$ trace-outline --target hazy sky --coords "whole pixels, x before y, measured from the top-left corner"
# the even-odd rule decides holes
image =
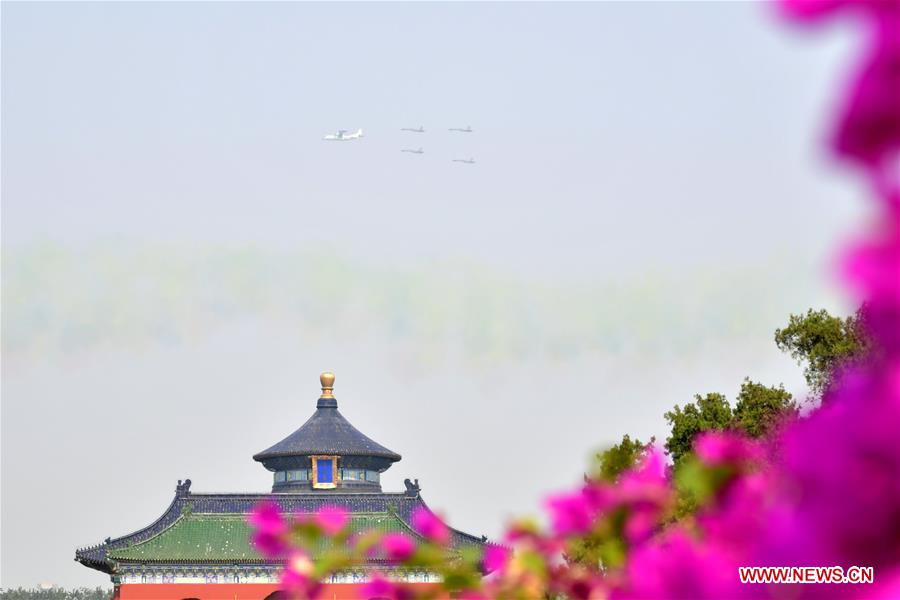
[[[629,434],[664,437],[663,411],[710,390],[734,396],[744,376],[804,393],[800,369],[775,349],[771,334],[791,313],[820,306],[843,310],[827,279],[831,247],[862,221],[853,183],[817,151],[851,43],[849,32],[799,35],[778,24],[764,5],[695,3],[511,4],[2,3],[2,586],[107,584],[106,577],[72,562],[75,548],[145,527],[166,508],[178,478],[191,477],[196,491],[268,491],[272,478],[250,457],[300,426],[316,406],[319,371],[333,369],[341,411],[360,429],[405,457],[383,479],[385,490],[401,490],[403,477],[419,477],[426,501],[466,532],[496,535],[508,516],[537,511],[544,493],[577,482],[592,450]],[[361,127],[367,137],[353,144],[321,142],[324,133]],[[398,131],[423,124],[425,135]],[[470,124],[472,135],[446,131]],[[423,156],[399,152],[422,145]],[[471,155],[475,165],[450,162]]]

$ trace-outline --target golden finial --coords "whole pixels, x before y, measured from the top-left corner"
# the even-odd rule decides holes
[[[327,371],[320,374],[320,381],[322,388],[322,393],[320,398],[334,398],[333,391],[335,376],[332,372]]]

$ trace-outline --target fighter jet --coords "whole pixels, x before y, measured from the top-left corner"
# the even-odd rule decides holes
[[[424,133],[425,131],[423,126],[419,126],[418,128],[402,128],[399,130],[404,131],[420,133]]]
[[[468,164],[475,164],[475,161],[476,162],[473,157],[468,159],[453,159],[452,162],[456,162]]]
[[[473,131],[471,127],[472,126],[467,126],[464,128],[449,128],[448,131],[453,131],[457,132],[470,133]]]
[[[348,133],[348,130],[340,130],[335,134],[330,134],[323,137],[323,140],[328,141],[347,141],[359,139],[363,137],[363,133],[362,129],[358,129],[355,133]]]
[[[421,146],[418,150],[414,149],[402,149],[401,152],[407,153],[420,154],[424,154],[424,150]]]

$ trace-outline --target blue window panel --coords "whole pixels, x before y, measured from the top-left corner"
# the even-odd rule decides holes
[[[331,460],[319,460],[317,463],[317,479],[318,483],[334,483],[333,464]]]

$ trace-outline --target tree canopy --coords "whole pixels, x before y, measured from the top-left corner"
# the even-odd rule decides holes
[[[704,396],[696,395],[695,402],[686,404],[683,409],[678,405],[664,415],[671,428],[671,432],[665,443],[666,450],[676,464],[692,450],[694,439],[699,432],[718,430],[732,430],[741,431],[750,437],[757,438],[766,435],[779,420],[797,413],[797,407],[790,393],[785,390],[782,385],[771,387],[754,382],[748,378],[743,381],[733,408],[725,396],[720,393],[709,393]]]
[[[736,400],[733,412],[733,427],[743,430],[750,437],[757,438],[765,436],[780,419],[796,414],[797,406],[790,393],[785,390],[782,385],[775,387],[770,387],[745,379]]]
[[[869,346],[863,325],[863,307],[854,315],[843,318],[833,316],[823,309],[817,310],[809,309],[805,314],[791,315],[787,326],[775,332],[775,342],[779,349],[790,354],[800,365],[804,366],[804,375],[812,393],[816,396],[821,396],[829,387],[833,371],[865,356]]]
[[[691,451],[694,438],[699,432],[713,430],[723,430],[731,428],[733,420],[732,409],[725,396],[719,393],[709,393],[704,396],[695,395],[695,402],[686,404],[683,409],[677,404],[672,411],[665,413],[664,417],[671,427],[671,432],[665,443],[666,450],[677,464],[683,456]]]
[[[603,481],[614,482],[618,479],[619,475],[632,467],[638,462],[645,452],[654,442],[656,438],[651,438],[650,442],[645,444],[638,439],[633,439],[626,433],[620,443],[598,453],[595,460],[594,477]]]

